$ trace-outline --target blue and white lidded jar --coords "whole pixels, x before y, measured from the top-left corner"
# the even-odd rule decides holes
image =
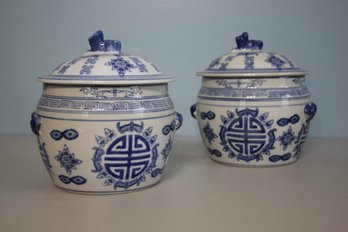
[[[89,38],[91,50],[79,57],[63,64],[58,67],[48,76],[40,77],[39,81],[43,83],[43,92],[38,104],[37,109],[32,115],[31,126],[33,131],[37,136],[41,157],[48,172],[54,184],[60,188],[71,192],[99,194],[118,193],[143,189],[153,185],[160,180],[168,160],[174,137],[175,131],[180,128],[183,119],[181,115],[174,111],[173,103],[168,94],[168,83],[175,80],[161,73],[155,65],[140,57],[121,53],[121,41],[104,40],[102,31],[98,31]]]
[[[214,60],[206,70],[196,74],[203,77],[202,86],[199,92],[197,103],[191,107],[191,115],[198,120],[201,136],[212,160],[225,164],[244,166],[274,166],[292,163],[297,160],[309,130],[310,121],[315,115],[317,108],[314,103],[309,102],[310,95],[305,83],[305,76],[307,72],[302,70],[286,57],[280,54],[261,51],[264,42],[256,40],[249,40],[247,32],[236,38],[237,47],[226,54]]]

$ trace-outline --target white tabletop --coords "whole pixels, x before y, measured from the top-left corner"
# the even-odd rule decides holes
[[[312,139],[307,141],[303,154],[298,162],[291,165],[271,168],[240,168],[218,164],[210,160],[199,138],[176,138],[167,169],[161,182],[155,186],[146,190],[131,193],[115,195],[82,195],[64,192],[53,186],[40,159],[35,138],[31,136],[0,136],[1,157],[0,170],[0,232],[29,231],[47,231],[104,232],[119,231],[180,232],[191,231],[209,232],[234,231],[267,232],[344,231],[348,231],[348,155],[345,147],[348,143],[348,139]]]

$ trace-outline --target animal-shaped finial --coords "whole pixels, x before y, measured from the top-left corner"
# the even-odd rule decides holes
[[[240,49],[246,49],[261,50],[263,46],[263,42],[260,40],[249,40],[249,36],[247,32],[245,32],[238,36],[236,38],[237,48]]]
[[[118,40],[104,40],[103,32],[99,30],[93,34],[88,40],[91,48],[91,51],[120,51],[121,49],[121,42]]]

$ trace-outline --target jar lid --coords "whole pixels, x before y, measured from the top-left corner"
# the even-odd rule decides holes
[[[275,53],[262,51],[263,42],[259,40],[249,40],[248,32],[245,32],[236,38],[237,48],[232,49],[230,52],[214,60],[205,71],[199,72],[196,75],[208,77],[266,77],[289,76],[302,76],[308,73],[306,71],[302,70],[289,59],[282,55]]]
[[[81,56],[60,65],[47,76],[39,77],[39,81],[44,83],[59,84],[82,84],[105,85],[117,85],[152,84],[167,83],[175,80],[172,77],[164,75],[156,66],[147,60],[138,56],[124,54],[121,50],[121,42],[117,40],[104,40],[103,32],[99,30],[88,39],[91,49]]]

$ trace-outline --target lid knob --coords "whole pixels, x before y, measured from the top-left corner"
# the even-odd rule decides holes
[[[263,42],[260,40],[249,40],[249,36],[247,32],[245,32],[238,36],[236,38],[237,48],[240,49],[248,49],[257,50],[261,50],[263,46]]]
[[[121,49],[121,42],[118,40],[104,40],[103,32],[100,30],[99,30],[93,34],[88,40],[91,48],[91,51],[118,51],[118,53]]]

